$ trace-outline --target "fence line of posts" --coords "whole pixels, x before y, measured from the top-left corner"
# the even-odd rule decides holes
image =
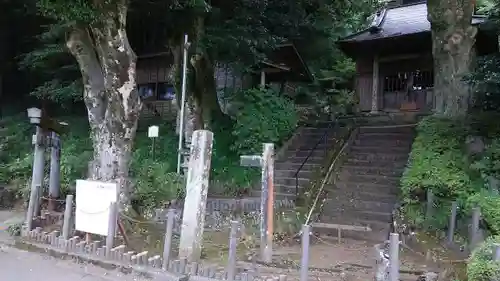
[[[48,195],[48,210],[53,211],[56,207],[56,202],[60,195],[60,164],[61,144],[60,135],[62,132],[62,127],[68,124],[56,121],[47,117],[39,108],[30,108],[27,110],[30,123],[34,125],[36,129],[35,133],[32,137],[32,143],[34,146],[34,152],[30,198],[27,217],[27,222],[30,229],[32,226],[32,217],[40,215],[43,190],[43,185],[45,169],[45,158],[46,148],[50,148],[50,165]]]
[[[100,245],[100,241],[79,241],[79,237],[71,237],[76,219],[73,215],[74,195],[67,195],[63,221],[62,232],[43,233],[41,228],[33,228],[33,218],[38,216],[37,209],[40,209],[40,198],[42,193],[43,161],[43,144],[40,140],[41,130],[38,125],[35,146],[34,177],[25,227],[23,233],[38,242],[47,243],[66,252],[71,251],[110,258],[115,260],[119,255],[122,262],[126,253],[131,258],[130,263],[139,263],[147,256],[147,252],[136,254],[129,252],[119,254],[118,248],[114,247],[118,213],[118,207],[116,202],[112,202],[109,207],[108,230],[104,245]],[[201,254],[205,210],[202,206],[206,206],[213,138],[213,133],[205,130],[198,130],[193,133],[190,151],[190,159],[187,173],[186,186],[186,196],[183,211],[179,250],[179,258],[184,259],[188,262],[199,262]],[[271,262],[272,252],[272,236],[274,206],[273,191],[274,150],[274,144],[264,144],[263,155],[259,157],[259,163],[262,169],[261,232],[262,249],[261,256],[263,261]],[[174,220],[174,211],[169,209],[164,240],[164,252],[162,257],[156,256],[147,258],[153,262],[146,265],[154,265],[161,260],[160,264],[165,268],[171,260],[171,251]],[[231,221],[231,237],[229,241],[229,261],[226,272],[227,280],[234,280],[236,272],[236,249],[240,225],[240,221]],[[154,138],[158,135],[155,129],[150,136]],[[119,249],[123,250],[124,246],[120,244]],[[60,151],[52,155],[59,155]],[[39,119],[40,115],[33,117]]]
[[[27,218],[27,224],[23,234],[40,243],[50,244],[50,246],[64,252],[88,256],[128,265],[152,268],[160,268],[165,271],[177,273],[186,273],[177,265],[190,263],[198,264],[201,254],[205,208],[200,207],[206,205],[213,138],[213,133],[205,130],[198,130],[193,133],[190,150],[191,155],[187,172],[185,205],[183,211],[178,261],[172,257],[172,246],[174,231],[175,213],[173,209],[168,210],[166,221],[164,241],[164,249],[162,255],[149,256],[147,251],[137,253],[125,250],[125,245],[114,246],[119,212],[117,202],[112,202],[109,207],[108,230],[103,246],[100,241],[80,241],[80,237],[71,237],[75,221],[73,214],[74,195],[67,195],[63,220],[62,233],[56,231],[49,233],[43,232],[41,228],[32,229],[33,217],[37,215],[40,207],[40,198],[42,193],[43,161],[44,145],[40,140],[41,130],[38,125],[34,140],[35,148],[34,173]],[[273,216],[274,212],[274,185],[273,181],[274,161],[274,144],[268,143],[263,145],[263,152],[261,156],[253,155],[241,157],[241,166],[261,167],[262,171],[261,208],[260,220],[261,226],[260,260],[266,263],[272,263]],[[230,225],[229,250],[229,256],[224,273],[216,277],[226,280],[252,280],[250,276],[242,276],[237,266],[237,247],[241,225],[241,221],[231,221]],[[391,234],[389,243],[389,253],[383,255],[383,259],[389,258],[388,266],[383,268],[385,280],[396,281],[399,277],[399,238],[398,234]],[[310,237],[312,229],[312,225],[303,225],[301,230],[302,240],[302,246],[300,272],[300,280],[305,281],[309,279],[309,258]],[[56,133],[51,135],[58,145],[53,147],[52,153],[54,165],[58,165],[58,158],[60,154],[60,142]],[[50,196],[58,196],[58,185],[53,184],[49,190]],[[58,167],[50,171],[53,183],[59,178]],[[149,135],[154,139],[158,135],[155,127]],[[210,274],[202,273],[208,277],[215,277],[215,272],[210,270]],[[277,280],[284,280],[287,276],[279,276]],[[190,270],[197,274],[202,274],[197,270]]]

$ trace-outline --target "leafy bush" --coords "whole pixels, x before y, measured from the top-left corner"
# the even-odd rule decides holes
[[[411,194],[424,191],[431,188],[435,194],[447,196],[460,196],[460,194],[469,190],[471,181],[464,169],[465,167],[464,158],[461,150],[467,133],[462,126],[458,125],[451,120],[434,117],[427,117],[418,124],[417,131],[417,136],[413,144],[408,164],[402,179],[402,190],[404,198],[412,198]]]
[[[167,127],[161,130],[157,143],[156,160],[151,159],[151,143],[144,130],[138,130],[132,162],[131,175],[135,180],[135,200],[139,201],[146,207],[155,207],[167,200],[175,198],[180,194],[178,180],[172,173],[175,169],[176,157],[176,147],[177,137],[171,133],[173,129]],[[18,191],[19,198],[27,198],[31,179],[33,155],[32,151],[30,126],[24,116],[15,116],[3,120],[4,131],[2,131],[3,136],[0,140],[2,165],[0,165],[0,182],[7,184]],[[86,118],[78,117],[59,118],[70,124],[70,131],[61,137],[62,148],[61,155],[61,192],[63,196],[72,190],[77,179],[86,178],[88,163],[92,156],[92,145],[89,136],[89,128]],[[44,183],[48,186],[48,171]],[[49,157],[47,152],[47,165]]]
[[[261,153],[263,142],[271,142],[280,145],[282,141],[289,137],[296,127],[298,119],[294,103],[270,89],[253,88],[234,95],[232,102],[235,109],[235,122],[232,133],[233,137],[235,138],[231,148],[234,152],[238,152],[242,154]]]
[[[472,157],[465,152],[465,140],[468,135],[494,136],[497,129],[491,125],[493,119],[475,115],[465,120],[453,120],[434,117],[427,117],[420,122],[417,129],[418,134],[413,144],[408,164],[401,181],[403,199],[406,204],[404,212],[407,217],[415,223],[421,223],[423,211],[421,202],[423,195],[428,190],[432,190],[438,199],[435,205],[436,212],[432,222],[437,228],[444,228],[447,223],[450,201],[455,200],[465,208],[459,208],[462,215],[469,211],[476,206],[480,206],[485,220],[493,232],[500,233],[500,200],[498,196],[493,196],[488,188],[488,182],[491,177],[498,179],[500,168],[500,139],[495,139],[486,145],[486,149],[481,153]]]
[[[261,154],[263,142],[273,142],[278,146],[289,137],[295,128],[297,121],[293,103],[271,91],[253,89],[238,94],[234,102],[238,109],[235,119],[221,120],[214,126],[214,141],[210,192],[233,196],[242,193],[251,186],[260,175],[260,169],[240,167],[239,156],[245,154]],[[144,213],[172,199],[184,196],[184,185],[175,172],[177,161],[177,138],[171,125],[166,124],[160,125],[160,134],[155,143],[155,158],[152,157],[151,141],[147,136],[146,130],[149,124],[141,122],[135,141],[130,173],[135,189],[133,204]],[[31,132],[33,129],[23,114],[1,120],[5,129],[1,131],[0,146],[0,182],[7,184],[18,191],[19,198],[27,198],[31,178],[32,158]],[[61,188],[63,196],[74,188],[75,180],[86,177],[88,161],[92,158],[92,144],[90,140],[88,122],[85,117],[72,117],[60,118],[70,124],[70,131],[62,136],[61,169]],[[48,185],[48,177],[44,182]]]
[[[500,70],[498,66],[500,63],[500,57],[497,53],[492,55],[485,56],[478,59],[476,68],[467,79],[469,83],[473,86],[475,99],[474,106],[477,109],[489,111],[490,110],[496,111],[500,106]]]
[[[467,264],[467,276],[469,281],[482,281],[499,280],[500,276],[500,263],[492,260],[495,254],[495,249],[500,241],[500,236],[494,236],[487,239],[487,240],[476,248],[472,254]]]

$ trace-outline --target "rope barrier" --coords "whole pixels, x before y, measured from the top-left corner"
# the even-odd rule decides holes
[[[66,200],[52,198],[43,196],[41,196],[40,199],[49,201],[53,201],[61,203],[66,203]]]
[[[96,212],[92,212],[84,211],[81,209],[76,209],[76,211],[89,215],[95,215],[104,213],[108,211],[109,209],[109,207],[107,207],[107,208],[101,211]]]
[[[159,222],[155,221],[141,221],[133,218],[129,216],[128,216],[122,212],[119,213],[121,217],[131,222],[138,224],[149,224],[156,225],[160,224]]]

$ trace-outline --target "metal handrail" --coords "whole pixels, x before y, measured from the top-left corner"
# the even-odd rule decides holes
[[[299,194],[298,190],[299,188],[298,179],[298,175],[315,150],[316,150],[320,143],[324,142],[325,144],[325,156],[326,154],[327,147],[326,146],[327,138],[329,134],[330,130],[336,122],[334,121],[330,122],[323,135],[309,152],[307,156],[301,164],[294,175],[295,179],[296,186],[295,189],[296,196],[297,198]]]

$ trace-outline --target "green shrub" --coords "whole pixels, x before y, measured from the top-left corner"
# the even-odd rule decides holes
[[[434,117],[426,117],[418,124],[417,131],[417,136],[413,144],[408,164],[401,181],[403,196],[408,199],[413,192],[424,191],[431,188],[436,195],[453,196],[459,196],[460,194],[469,190],[471,180],[465,171],[464,157],[461,150],[467,133],[462,126],[458,125],[451,120]]]
[[[467,264],[467,276],[469,281],[484,281],[499,280],[500,276],[500,263],[493,261],[496,246],[500,244],[500,236],[494,236],[488,238],[485,242],[478,246],[473,252]]]
[[[253,88],[234,95],[231,102],[235,108],[235,122],[232,133],[234,140],[231,149],[242,154],[262,153],[262,142],[271,142],[279,145],[290,136],[297,126],[298,117],[296,112],[294,103],[270,89]]]
[[[297,121],[293,103],[271,91],[255,89],[237,93],[234,103],[238,109],[235,119],[218,120],[213,129],[214,135],[210,192],[233,196],[242,193],[259,179],[260,169],[240,166],[239,157],[244,154],[261,154],[263,142],[273,142],[278,146],[289,137],[295,128]],[[155,143],[155,158],[152,157],[151,140],[146,136],[149,123],[142,120],[135,140],[130,172],[134,189],[133,204],[144,213],[163,204],[167,201],[183,196],[184,188],[181,180],[176,174],[178,137],[174,133],[174,127],[168,124],[160,124],[159,136]],[[32,153],[31,136],[33,129],[27,120],[26,116],[23,114],[3,119],[2,123],[5,128],[0,134],[0,182],[7,184],[18,191],[19,198],[27,198],[31,178],[33,157]],[[74,188],[75,180],[86,177],[88,162],[92,157],[92,144],[90,139],[88,122],[86,117],[72,117],[60,118],[70,124],[70,131],[62,136],[61,169],[61,188],[63,196]]]
[[[460,206],[461,215],[469,215],[472,208],[478,205],[481,209],[484,218],[494,233],[500,233],[500,200],[487,189],[487,182],[491,176],[499,178],[500,164],[500,139],[494,139],[487,145],[484,152],[471,158],[465,151],[465,140],[468,135],[476,135],[488,137],[495,136],[499,126],[491,126],[493,120],[491,115],[473,115],[464,120],[453,120],[434,117],[427,117],[420,122],[417,128],[417,136],[413,144],[408,164],[401,181],[403,199],[406,204],[404,212],[407,218],[417,224],[423,223],[423,207],[422,196],[429,188],[438,198],[435,204],[435,215],[430,223],[439,228],[446,227],[451,200],[457,200]]]

